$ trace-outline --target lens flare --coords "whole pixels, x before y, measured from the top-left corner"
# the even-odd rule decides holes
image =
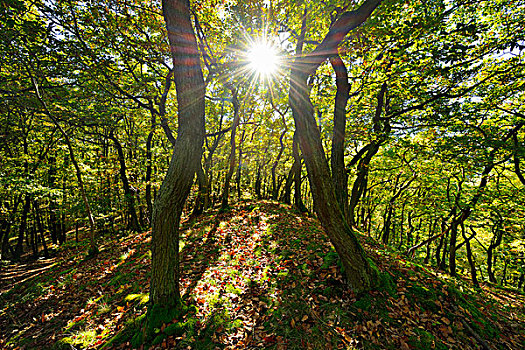
[[[277,72],[279,64],[279,60],[278,53],[275,47],[269,43],[264,41],[255,43],[253,45],[249,50],[247,60],[248,58],[249,68],[256,73],[264,78],[268,78]]]

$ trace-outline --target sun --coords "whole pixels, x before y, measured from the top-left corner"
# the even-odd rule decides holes
[[[269,78],[277,73],[279,66],[279,57],[278,52],[275,46],[270,43],[266,41],[260,41],[252,44],[248,51],[247,57],[248,63],[250,70],[257,74],[262,78]]]

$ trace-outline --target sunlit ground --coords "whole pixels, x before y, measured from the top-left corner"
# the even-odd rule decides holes
[[[475,301],[480,291],[473,291],[467,302],[458,298],[459,292],[428,270],[369,244],[366,250],[381,269],[394,276],[393,283],[358,298],[345,287],[338,263],[338,259],[317,222],[309,216],[295,213],[289,206],[266,202],[242,203],[223,213],[214,212],[203,216],[193,223],[187,222],[183,226],[182,269],[181,288],[186,302],[197,306],[196,312],[167,324],[159,330],[159,334],[168,334],[170,330],[182,330],[159,340],[161,348],[228,348],[322,349],[359,348],[366,344],[382,348],[450,348],[475,349],[477,345],[462,327],[461,319],[475,319],[472,325],[486,339],[496,339],[511,348],[517,348],[524,339],[509,330],[490,338],[496,331],[491,324],[507,327],[505,319],[510,316],[498,306],[500,301],[492,298],[499,318],[487,323],[484,318],[490,310]],[[38,348],[60,342],[65,347],[93,349],[105,344],[117,334],[116,346],[131,347],[131,338],[141,324],[147,309],[151,255],[149,250],[150,232],[138,234],[124,232],[106,237],[97,259],[83,260],[89,241],[78,243],[70,242],[45,273],[26,280],[7,290],[0,298],[0,328],[0,348],[23,346]],[[505,307],[521,307],[524,299],[513,294],[505,303]],[[452,304],[463,313],[456,317],[451,314]],[[522,322],[517,318],[508,321],[514,324]],[[468,282],[462,288],[468,292]]]

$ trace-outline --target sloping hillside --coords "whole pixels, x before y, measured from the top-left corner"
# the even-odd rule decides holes
[[[184,318],[162,326],[152,348],[235,349],[273,348],[278,349],[450,349],[525,349],[525,296],[514,292],[487,287],[474,291],[468,283],[441,275],[385,250],[370,240],[363,240],[366,249],[382,273],[382,285],[380,289],[361,296],[354,295],[345,289],[337,258],[315,218],[295,213],[290,207],[271,202],[240,203],[225,213],[212,212],[184,224],[183,267],[182,288],[187,304],[194,305]],[[86,243],[69,243],[62,247],[53,259],[20,265],[3,265],[1,270],[0,299],[0,348],[12,349],[53,348],[57,349],[102,348],[125,349],[133,347],[137,340],[136,334],[144,317],[148,298],[148,278],[150,267],[149,232],[138,234],[119,232],[106,237],[100,253],[95,259],[85,259]]]

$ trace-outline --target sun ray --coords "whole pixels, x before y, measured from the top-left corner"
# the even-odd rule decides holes
[[[248,56],[249,66],[251,70],[257,73],[264,78],[267,78],[273,75],[277,71],[279,62],[278,56],[276,48],[269,43],[265,41],[260,41],[255,43],[248,51]]]

